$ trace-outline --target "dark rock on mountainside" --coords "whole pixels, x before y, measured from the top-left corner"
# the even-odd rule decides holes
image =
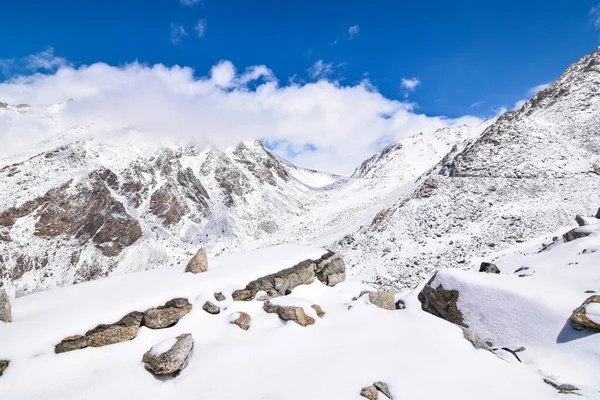
[[[191,333],[186,333],[177,337],[173,346],[165,352],[160,353],[154,352],[154,348],[144,354],[142,360],[148,370],[157,375],[175,375],[181,372],[187,365],[193,349],[194,343]]]
[[[142,325],[152,329],[161,329],[170,327],[176,324],[177,322],[191,311],[192,307],[188,300],[184,298],[176,298],[167,302],[162,306],[146,310],[143,315]]]
[[[439,283],[436,287],[434,283],[437,274],[434,275],[418,295],[418,299],[421,303],[422,309],[438,317],[463,327],[468,328],[468,326],[464,321],[463,315],[458,307],[458,301],[460,294],[457,290],[447,290]]]
[[[479,269],[479,272],[490,273],[496,274],[500,274],[500,271],[496,265],[492,263],[486,262],[482,262]]]

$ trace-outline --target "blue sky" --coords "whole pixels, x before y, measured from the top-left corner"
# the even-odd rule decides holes
[[[264,139],[279,153],[304,166],[349,174],[361,161],[385,145],[411,134],[467,123],[475,124],[531,97],[536,89],[556,79],[565,68],[600,45],[600,0],[544,1],[423,1],[351,0],[341,1],[143,0],[131,1],[100,0],[3,1],[0,14],[0,102],[47,104],[77,99],[62,112],[63,127],[92,120],[103,125],[140,127],[160,138],[175,134],[180,138],[224,146],[239,140]],[[12,121],[0,140],[5,154],[19,151],[48,134],[26,121],[20,128]],[[25,130],[38,136],[22,136]]]

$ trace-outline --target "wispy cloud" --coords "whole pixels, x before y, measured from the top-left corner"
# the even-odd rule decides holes
[[[314,79],[325,78],[333,72],[333,63],[326,63],[322,60],[317,60],[308,70],[309,75]]]
[[[415,77],[411,77],[413,78],[402,78],[401,81],[401,87],[404,91],[405,97],[408,97],[410,93],[414,92],[417,86],[421,83],[419,79]]]
[[[192,7],[197,4],[203,1],[201,0],[180,0],[180,2],[183,6]]]
[[[19,73],[26,69],[29,72],[34,72],[39,70],[52,71],[69,64],[65,58],[54,55],[54,48],[49,47],[43,51],[36,53],[20,59],[0,59],[0,70],[5,76],[9,76],[15,73]]]
[[[475,102],[470,105],[471,108],[475,108],[479,107],[485,103],[482,101],[477,101],[479,102]]]
[[[595,27],[600,30],[600,2],[599,4],[591,8],[589,14],[592,18],[592,22],[593,22]]]
[[[197,37],[201,38],[204,37],[206,30],[207,23],[205,19],[199,19],[196,24],[194,28],[195,32],[196,30]]]
[[[551,84],[549,83],[545,83],[543,84],[537,85],[529,89],[527,93],[528,95],[532,96],[545,89]]]
[[[188,35],[184,28],[182,24],[176,23],[171,23],[170,39],[172,43],[177,45],[181,45],[181,41],[183,37],[188,36]]]
[[[358,25],[354,25],[349,28],[347,34],[348,39],[351,40],[358,36],[359,32],[359,25],[357,24]]]

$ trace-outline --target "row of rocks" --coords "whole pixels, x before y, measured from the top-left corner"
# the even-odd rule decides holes
[[[83,335],[68,336],[55,346],[55,353],[62,353],[89,347],[100,347],[125,341],[131,340],[136,337],[141,326],[145,326],[151,329],[161,329],[170,327],[174,325],[184,316],[190,312],[192,307],[188,300],[183,298],[177,298],[169,301],[162,306],[149,309],[144,312],[139,312],[135,311],[128,314],[118,321],[112,324],[102,324],[88,331]]]
[[[361,390],[360,395],[370,400],[377,400],[379,397],[379,392],[385,395],[388,399],[393,400],[393,397],[390,392],[387,384],[381,381],[377,381],[370,386],[365,387]]]

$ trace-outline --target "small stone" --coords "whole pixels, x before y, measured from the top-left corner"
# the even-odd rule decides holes
[[[374,381],[373,385],[376,389],[385,395],[388,399],[393,400],[393,397],[390,392],[388,386],[385,382],[379,381],[375,382]]]
[[[10,361],[6,360],[0,360],[0,376],[2,376],[4,372],[8,367],[10,363]]]
[[[174,375],[179,373],[187,366],[194,344],[192,336],[189,332],[181,335],[176,338],[176,341],[172,348],[160,354],[154,354],[152,349],[145,353],[142,360],[144,363],[146,368],[157,375]]]
[[[325,315],[325,313],[319,305],[318,305],[315,304],[310,307],[313,308],[316,312],[318,317],[321,318]]]
[[[200,248],[194,256],[188,263],[186,267],[185,272],[190,272],[195,274],[200,273],[206,272],[208,269],[208,264],[207,253],[205,248]]]
[[[215,292],[214,295],[215,299],[220,302],[220,301],[224,301],[226,298],[223,294],[222,292]]]
[[[366,398],[370,400],[377,400],[378,398],[378,393],[377,389],[373,386],[369,386],[364,388],[363,388],[360,393],[361,396]]]
[[[306,315],[302,307],[290,306],[283,306],[271,304],[270,301],[266,301],[263,305],[263,309],[268,313],[274,313],[278,314],[281,319],[287,321],[293,321],[300,325],[304,327],[314,324],[315,322],[314,318]]]
[[[175,325],[180,319],[191,311],[192,307],[188,300],[184,298],[176,298],[167,302],[162,306],[145,310],[142,325],[152,329],[161,329],[170,327]]]
[[[4,289],[0,289],[0,321],[7,323],[13,322],[12,321],[11,306],[10,299],[8,295]]]
[[[479,272],[490,273],[496,274],[500,274],[500,271],[496,265],[492,263],[486,262],[482,262],[480,266]]]
[[[250,315],[244,312],[238,312],[239,316],[234,320],[230,321],[231,324],[234,324],[238,326],[242,329],[244,330],[248,330],[250,326],[251,319]]]
[[[215,315],[220,313],[220,308],[214,304],[209,301],[206,301],[202,307],[207,313]]]

